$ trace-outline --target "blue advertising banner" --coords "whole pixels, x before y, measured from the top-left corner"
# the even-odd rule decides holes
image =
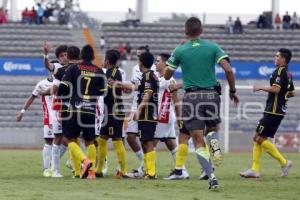
[[[275,67],[273,62],[242,62],[232,61],[231,63],[236,79],[264,79],[269,78],[273,71],[274,71]],[[300,80],[300,62],[297,63],[293,62],[295,63],[290,63],[289,67],[289,71],[292,73],[294,81],[295,80]],[[226,79],[225,74],[223,70],[220,66],[216,66],[216,74],[218,79]],[[176,78],[180,78],[182,77],[182,73],[180,68],[175,72],[174,77]]]
[[[0,58],[0,75],[24,75],[39,76],[43,76],[48,74],[47,70],[45,69],[43,59],[31,58]]]

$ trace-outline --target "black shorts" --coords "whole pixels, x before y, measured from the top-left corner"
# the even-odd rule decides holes
[[[65,130],[64,136],[68,139],[75,139],[79,137],[81,132],[82,132],[82,138],[86,141],[93,141],[95,138],[95,115],[91,114],[76,112],[70,112],[69,120],[65,120],[64,126],[65,125],[64,131]]]
[[[105,119],[104,118],[104,123],[105,123],[101,129],[100,134],[100,136],[106,136],[110,138],[122,138],[123,136],[123,125],[124,119],[119,117],[117,118],[112,115],[108,115],[107,117],[109,118]]]
[[[263,117],[260,120],[257,127],[256,132],[259,136],[267,138],[268,137],[273,138],[276,133],[279,126],[281,122],[284,117],[285,116],[280,115],[276,115],[264,113]]]
[[[183,122],[184,121],[182,121],[178,122],[178,124],[179,132],[183,134],[190,135],[189,131],[187,130]]]
[[[182,114],[184,125],[188,131],[197,130],[203,130],[207,127],[215,127],[221,122],[220,115],[220,96],[216,91],[212,90],[200,90],[198,91],[185,93],[183,100]]]
[[[146,141],[153,140],[154,138],[155,133],[157,124],[157,122],[140,121],[138,123],[138,129],[139,133],[140,141]]]

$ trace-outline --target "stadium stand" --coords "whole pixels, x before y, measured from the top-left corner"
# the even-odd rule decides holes
[[[269,61],[273,59],[274,49],[282,47],[290,48],[294,53],[294,61],[300,61],[300,55],[299,48],[300,40],[300,36],[299,31],[295,31],[287,30],[283,31],[271,30],[263,30],[250,27],[245,27],[244,34],[227,34],[224,27],[216,25],[206,25],[204,27],[204,31],[202,38],[214,41],[221,45],[222,48],[229,53],[232,60],[239,61]],[[181,23],[160,23],[142,24],[136,28],[128,28],[119,23],[104,23],[102,26],[103,35],[107,40],[107,45],[111,47],[116,47],[121,42],[125,43],[129,41],[133,48],[133,49],[139,46],[147,44],[149,45],[153,53],[157,54],[161,52],[171,52],[181,41],[185,39],[184,34],[184,28]]]

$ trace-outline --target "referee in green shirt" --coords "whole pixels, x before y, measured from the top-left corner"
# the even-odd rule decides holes
[[[209,189],[215,189],[219,187],[218,181],[213,173],[212,164],[209,159],[210,157],[209,152],[205,150],[204,133],[205,129],[217,130],[218,124],[221,122],[219,113],[220,111],[220,98],[217,90],[218,84],[215,73],[215,66],[218,62],[225,72],[230,88],[230,97],[237,105],[239,98],[236,94],[234,74],[229,63],[228,55],[215,43],[200,39],[200,35],[202,31],[201,21],[195,17],[190,17],[185,24],[185,33],[188,39],[187,42],[177,47],[173,52],[167,63],[169,67],[164,75],[167,80],[171,78],[175,70],[180,66],[182,70],[183,78],[183,87],[185,94],[183,98],[182,115],[183,123],[189,135],[181,133],[179,136],[179,146],[176,161],[175,169],[166,180],[182,179],[182,170],[188,154],[188,139],[192,136],[198,160],[204,170],[209,178]],[[216,154],[221,160],[221,154],[218,140],[215,132],[207,138],[214,157]]]

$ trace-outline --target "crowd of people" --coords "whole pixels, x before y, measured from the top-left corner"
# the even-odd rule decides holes
[[[45,8],[42,4],[38,3],[35,8],[35,6],[34,6],[30,9],[29,10],[27,6],[22,12],[22,18],[21,22],[24,24],[36,24],[38,25],[48,23],[52,20],[50,19],[54,17],[56,18],[58,23],[62,25],[64,24],[68,24],[69,20],[69,14],[64,8],[60,8],[58,9],[52,6],[53,5],[47,5]]]
[[[298,17],[296,12],[294,12],[292,16],[286,11],[285,15],[284,15],[281,17],[278,12],[273,20],[272,16],[272,12],[263,12],[259,17],[257,23],[257,28],[268,29],[273,29],[273,28],[278,30],[283,29],[287,30],[288,29],[293,29],[291,30],[299,29],[300,27],[300,18]]]
[[[221,86],[216,77],[214,69],[217,62],[225,72],[229,87],[229,98],[237,105],[239,101],[235,85],[235,79],[228,55],[216,43],[199,38],[203,31],[201,21],[195,17],[190,17],[185,24],[185,33],[187,37],[187,41],[180,44],[171,55],[167,53],[160,53],[155,59],[148,46],[141,46],[136,49],[137,63],[132,69],[131,81],[126,80],[126,73],[120,67],[121,53],[127,52],[124,47],[117,49],[108,49],[105,53],[103,68],[93,65],[95,54],[93,49],[89,44],[80,49],[76,46],[59,45],[55,51],[56,60],[51,61],[48,55],[52,45],[44,43],[44,64],[49,73],[49,77],[39,82],[17,117],[17,121],[21,121],[34,99],[38,96],[42,97],[44,117],[44,134],[45,144],[43,150],[44,171],[42,176],[57,178],[63,177],[59,169],[60,159],[68,148],[73,178],[92,179],[105,177],[107,170],[107,156],[108,140],[112,140],[113,146],[116,151],[118,162],[115,178],[122,179],[126,178],[152,180],[157,178],[156,159],[157,155],[156,146],[159,141],[165,143],[174,161],[174,169],[164,180],[181,180],[190,178],[185,165],[188,155],[188,141],[192,138],[198,163],[204,169],[200,179],[208,180],[208,189],[219,189],[219,183],[212,165],[219,166],[223,159],[218,136],[220,121]],[[254,139],[253,156],[253,167],[239,174],[245,178],[259,178],[260,160],[264,149],[281,164],[281,176],[286,178],[292,166],[292,162],[283,157],[276,147],[268,138],[274,136],[285,114],[287,99],[294,96],[294,88],[291,75],[287,67],[292,57],[291,52],[287,49],[278,49],[275,62],[276,68],[271,78],[271,86],[257,86],[253,87],[254,92],[263,91],[269,94],[266,108],[263,116],[258,125]],[[126,140],[140,162],[139,168],[128,173],[126,157],[125,142]],[[183,72],[183,83],[176,83],[173,74],[180,66]],[[126,94],[132,94],[133,99],[130,105],[130,110],[126,110],[124,100]],[[184,89],[185,93],[181,104],[177,94],[178,89]],[[177,146],[175,129],[176,123],[179,128],[178,144]],[[124,121],[127,115],[128,127],[124,131]],[[80,146],[80,138],[84,141],[85,147]]]

